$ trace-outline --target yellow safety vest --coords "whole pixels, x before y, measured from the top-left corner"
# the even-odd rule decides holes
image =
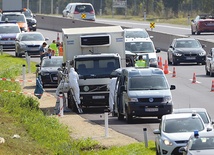
[[[51,49],[55,51],[55,56],[59,56],[59,54],[58,49],[56,44],[52,43],[49,45],[50,49]]]
[[[146,67],[146,62],[143,60],[138,60],[137,62],[136,60],[135,67]]]

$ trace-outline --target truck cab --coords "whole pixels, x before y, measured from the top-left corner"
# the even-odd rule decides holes
[[[122,69],[121,72],[117,78],[116,88],[115,95],[115,112],[117,115],[119,120],[126,118],[127,123],[131,123],[134,116],[139,117],[156,117],[161,118],[163,115],[172,113],[173,107],[173,103],[172,99],[171,90],[175,89],[175,85],[169,85],[167,80],[162,70],[158,68],[149,67],[143,68],[128,67]]]

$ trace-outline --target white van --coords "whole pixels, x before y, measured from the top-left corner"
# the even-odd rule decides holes
[[[150,67],[158,67],[158,64],[157,57],[156,53],[159,53],[160,51],[160,49],[155,50],[155,47],[153,41],[149,38],[125,38],[125,50],[128,51],[129,51],[137,55],[148,54],[149,56],[149,61]]]
[[[95,21],[96,17],[95,16],[95,11],[93,5],[90,3],[69,3],[65,8],[62,13],[63,15],[63,17],[69,17],[73,19],[86,20],[88,20]]]

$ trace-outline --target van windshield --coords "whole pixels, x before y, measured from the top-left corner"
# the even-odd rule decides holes
[[[88,58],[76,59],[75,62],[76,62],[75,66],[76,70],[80,77],[81,78],[94,78],[107,77],[109,78],[111,73],[116,69],[120,68],[120,63],[119,58],[113,57],[93,57],[95,58],[92,57]]]
[[[130,51],[134,53],[154,53],[155,51],[155,50],[151,42],[126,42],[125,45],[125,50]]]
[[[157,75],[153,75],[151,76],[145,76],[135,77],[131,77],[129,80],[129,90],[160,90],[169,89],[169,86],[164,76]]]

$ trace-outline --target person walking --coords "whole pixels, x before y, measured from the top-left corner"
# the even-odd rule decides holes
[[[115,78],[110,79],[110,81],[108,85],[107,84],[107,88],[109,89],[109,107],[110,113],[113,113],[114,99],[114,94],[116,82],[117,78],[113,77]]]
[[[74,94],[73,94],[77,102],[77,103],[81,109],[81,107],[80,102],[81,104],[80,97],[80,91],[78,82],[79,78],[79,76],[76,71],[75,71],[73,67],[71,67],[70,69],[69,78],[68,76],[69,80],[69,85],[71,90],[72,88],[72,90]]]
[[[146,61],[144,60],[143,59],[142,55],[139,55],[138,59],[135,63],[135,67],[146,67]]]

